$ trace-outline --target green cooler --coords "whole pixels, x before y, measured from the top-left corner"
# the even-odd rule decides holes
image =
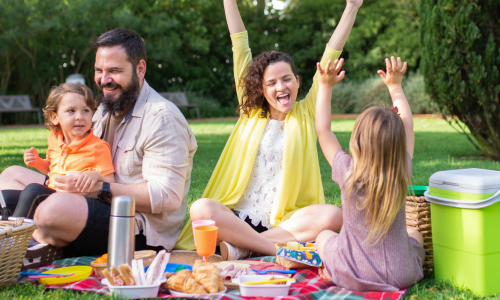
[[[477,296],[488,296],[500,293],[500,171],[477,169],[472,168],[437,172],[430,177],[429,184],[429,190],[424,193],[425,197],[431,204],[431,214],[435,278],[441,280],[449,280],[456,286],[469,288]]]

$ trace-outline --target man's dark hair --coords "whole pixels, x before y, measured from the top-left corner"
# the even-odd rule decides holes
[[[127,54],[129,63],[130,61],[135,68],[141,59],[146,61],[147,56],[146,51],[146,46],[144,40],[137,34],[127,29],[121,28],[117,28],[104,33],[98,37],[97,41],[94,44],[94,48],[96,52],[100,47],[107,47],[122,46],[125,50]]]

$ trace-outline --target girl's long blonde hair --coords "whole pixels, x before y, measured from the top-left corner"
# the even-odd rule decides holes
[[[389,108],[377,107],[371,107],[363,112],[356,121],[350,141],[349,149],[353,159],[353,164],[346,176],[346,184],[348,195],[348,208],[353,193],[360,195],[362,200],[355,204],[358,210],[366,210],[365,225],[369,226],[370,230],[366,242],[373,245],[377,243],[386,235],[395,219],[396,215],[405,203],[407,190],[410,180],[408,174],[406,137],[403,123],[398,114]]]

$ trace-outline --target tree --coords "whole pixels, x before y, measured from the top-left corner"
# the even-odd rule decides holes
[[[474,146],[486,156],[496,160],[500,160],[500,104],[499,100],[500,86],[499,68],[500,64],[500,20],[498,16],[500,9],[500,1],[493,0],[420,0],[419,14],[421,25],[421,41],[423,45],[422,58],[422,67],[427,91],[444,116],[456,116],[457,119],[447,119],[449,123],[456,126],[457,130],[465,134]]]

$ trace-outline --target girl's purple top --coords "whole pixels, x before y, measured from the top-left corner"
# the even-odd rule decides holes
[[[422,266],[425,256],[425,251],[418,241],[408,236],[406,229],[406,220],[405,207],[403,206],[397,215],[386,236],[373,246],[365,242],[369,232],[369,227],[363,223],[367,212],[356,209],[356,203],[362,200],[362,196],[355,193],[351,196],[350,211],[348,208],[345,182],[346,174],[353,162],[352,158],[341,149],[335,154],[332,166],[332,179],[340,186],[343,211],[343,226],[340,233],[331,237],[326,243],[324,253],[324,264],[334,283],[340,287],[355,291],[383,291],[392,292],[408,288],[423,278],[423,271]],[[411,178],[411,158],[408,153],[408,170]]]

